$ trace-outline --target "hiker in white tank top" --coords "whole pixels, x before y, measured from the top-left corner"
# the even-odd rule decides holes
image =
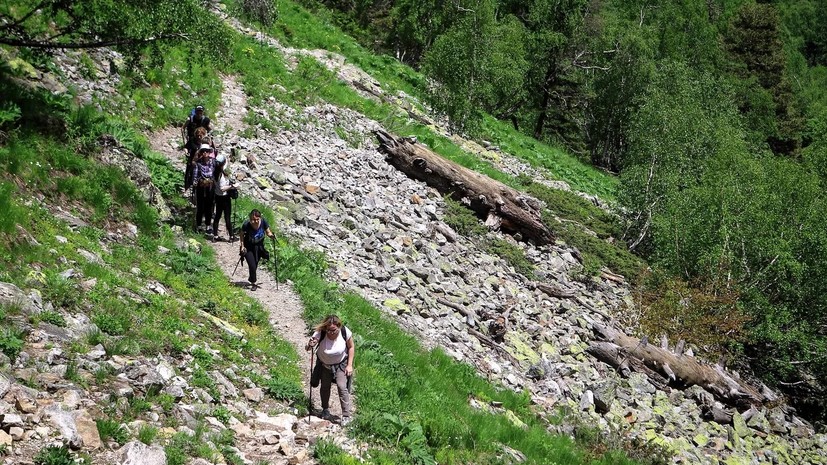
[[[317,326],[305,349],[309,351],[315,347],[317,358],[311,377],[311,389],[319,384],[323,418],[330,418],[329,401],[332,382],[335,380],[342,410],[342,423],[346,424],[351,420],[352,410],[350,394],[350,381],[353,371],[353,362],[355,351],[352,334],[336,315],[329,315]]]

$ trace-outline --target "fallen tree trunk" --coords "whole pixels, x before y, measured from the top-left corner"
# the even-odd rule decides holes
[[[635,364],[639,362],[668,380],[674,386],[685,386],[698,385],[714,395],[721,402],[741,408],[764,403],[768,399],[755,388],[724,370],[720,365],[713,366],[701,363],[693,356],[674,353],[666,349],[652,345],[633,337],[628,336],[619,330],[596,324],[592,328],[605,342],[595,342],[586,350],[601,360],[619,369],[622,373],[627,374],[629,369],[646,372],[635,368]]]
[[[487,225],[499,228],[507,232],[520,233],[524,238],[532,240],[539,245],[547,244],[553,241],[553,237],[549,229],[540,220],[539,201],[488,177],[463,167],[436,154],[423,145],[405,138],[399,138],[379,129],[376,133],[380,143],[379,150],[387,155],[387,161],[412,178],[423,181],[441,192],[466,205],[486,221]]]
[[[562,289],[558,286],[537,282],[533,284],[535,284],[536,288],[540,290],[546,294],[552,297],[563,299],[564,298],[571,298],[576,296],[575,292],[569,289]]]

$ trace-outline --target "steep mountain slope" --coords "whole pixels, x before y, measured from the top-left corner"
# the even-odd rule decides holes
[[[824,463],[825,439],[781,407],[755,409],[733,415],[731,425],[704,420],[702,406],[724,410],[704,389],[658,389],[641,374],[622,377],[587,353],[594,324],[613,324],[617,313],[631,305],[628,285],[610,275],[585,275],[577,250],[561,242],[540,249],[490,231],[485,239],[498,240],[522,251],[535,269],[531,278],[445,224],[447,205],[440,194],[392,169],[378,152],[372,133],[383,125],[351,110],[324,103],[296,108],[273,99],[258,104],[246,102],[238,92],[242,76],[224,77],[223,109],[216,115],[223,152],[232,155],[232,167],[244,195],[274,208],[278,227],[307,246],[326,253],[330,279],[381,308],[428,347],[440,347],[451,357],[471,364],[484,376],[511,389],[528,391],[551,430],[573,435],[577,421],[596,426],[601,432],[618,431],[623,440],[666,445],[685,463],[763,463]],[[88,321],[68,325],[74,332],[64,335],[41,320],[26,339],[25,356],[15,362],[14,380],[6,380],[3,428],[21,435],[13,440],[34,439],[27,448],[16,448],[6,463],[24,463],[50,440],[71,439],[74,431],[37,425],[52,404],[74,411],[74,424],[87,446],[95,442],[90,421],[107,402],[106,390],[82,389],[83,383],[42,375],[51,371],[71,374],[71,354],[79,353],[74,370],[87,377],[106,364],[119,374],[112,381],[146,402],[168,405],[169,399],[150,396],[156,388],[179,401],[169,410],[179,417],[178,434],[191,427],[193,438],[210,429],[215,436],[212,441],[220,450],[225,422],[235,432],[239,457],[246,460],[303,461],[303,440],[339,430],[323,422],[299,423],[291,410],[278,416],[266,414],[272,409],[289,409],[275,402],[257,406],[259,388],[268,384],[277,395],[282,386],[267,368],[279,355],[257,356],[263,344],[283,345],[278,339],[250,343],[257,331],[267,331],[262,321],[247,330],[248,343],[239,347],[232,337],[215,335],[213,319],[194,311],[202,327],[196,330],[202,349],[181,346],[173,356],[159,349],[153,358],[116,355],[104,345],[71,352],[62,349],[93,330]],[[152,302],[170,286],[142,276],[154,260],[189,278],[186,286],[198,286],[199,273],[210,266],[187,249],[200,247],[169,232],[167,251],[134,258],[136,270],[126,280],[135,300]],[[274,325],[295,347],[286,351],[292,367],[282,369],[297,378],[304,365],[295,355],[307,326],[298,318],[299,306],[286,287],[274,292],[272,280],[263,293],[256,294]],[[231,287],[231,298],[214,296],[184,305],[211,309],[240,325],[246,320],[235,313],[252,303]],[[146,407],[135,400],[137,414],[128,418],[131,431],[162,426],[165,418],[174,416],[161,407]],[[180,161],[177,128],[152,135],[153,146],[174,161]],[[26,320],[49,311],[48,304],[10,287],[11,302],[32,300],[34,308],[21,309]],[[541,181],[544,174],[498,152],[499,166]],[[102,250],[86,260],[115,267],[104,249],[115,248],[122,233],[90,245]],[[281,49],[290,63],[292,53],[308,53],[339,72],[344,60],[329,52],[300,52]],[[231,244],[218,244],[215,255],[225,273],[235,262]],[[491,342],[486,335],[500,317],[507,329],[503,342]],[[58,221],[57,226],[70,245],[88,242]],[[194,270],[162,257],[180,247],[183,261],[196,261]],[[95,463],[132,463],[108,453],[93,453]],[[364,322],[352,321],[367,340],[377,337]],[[469,403],[498,412],[483,400],[470,391]],[[18,381],[33,378],[45,389],[29,390]],[[557,296],[544,292],[537,282],[558,286]],[[242,114],[256,115],[259,123],[244,127]],[[96,285],[72,273],[67,276],[79,285]],[[569,414],[562,426],[554,419],[560,410]],[[364,98],[375,98],[381,87],[374,85]],[[356,455],[359,448],[350,443],[345,448]],[[275,45],[275,41],[259,34],[262,42]],[[181,446],[192,455],[209,455]],[[371,378],[358,378],[357,383],[371,384]],[[225,278],[211,276],[211,286]],[[57,212],[55,205],[44,205],[45,210]],[[76,259],[74,250],[63,266]],[[76,215],[64,215],[77,225]],[[63,318],[83,318],[71,312]],[[31,364],[50,371],[38,372]]]

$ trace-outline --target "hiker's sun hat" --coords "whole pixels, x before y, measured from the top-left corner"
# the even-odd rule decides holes
[[[202,144],[199,149],[199,151],[211,151],[214,149],[208,144]]]

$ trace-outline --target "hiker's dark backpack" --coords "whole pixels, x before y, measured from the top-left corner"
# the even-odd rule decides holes
[[[209,118],[205,113],[199,123],[194,122],[195,112],[195,108],[193,108],[187,121],[186,130],[187,136],[187,140],[191,140],[194,136],[194,132],[197,128],[202,126],[206,128],[211,122]]]

